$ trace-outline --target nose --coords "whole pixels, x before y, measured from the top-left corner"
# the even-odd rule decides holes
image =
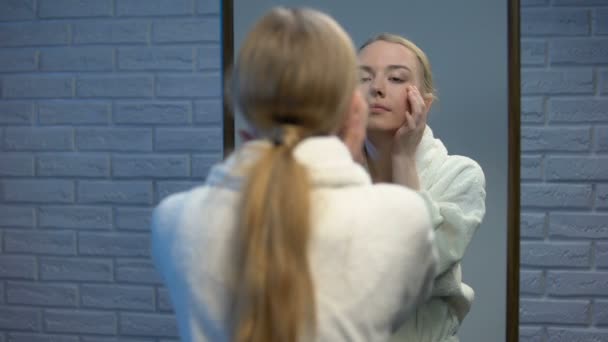
[[[378,78],[374,78],[371,82],[369,90],[372,97],[379,97],[383,98],[386,95],[384,82]]]

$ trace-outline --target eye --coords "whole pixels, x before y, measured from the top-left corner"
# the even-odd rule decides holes
[[[403,83],[406,81],[402,78],[398,77],[389,77],[389,79],[391,82],[398,83]]]
[[[360,78],[360,82],[363,83],[365,83],[371,81],[371,77],[367,76],[363,76]]]

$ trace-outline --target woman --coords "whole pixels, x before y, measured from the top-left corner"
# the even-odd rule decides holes
[[[367,41],[359,50],[360,76],[360,89],[365,95],[370,108],[366,143],[363,153],[358,157],[371,173],[375,182],[387,182],[401,184],[418,191],[427,201],[436,237],[435,241],[439,253],[438,274],[435,280],[431,299],[422,305],[392,339],[395,341],[437,342],[458,341],[457,332],[472,303],[474,296],[473,290],[461,281],[461,262],[471,238],[480,224],[485,213],[485,178],[482,170],[476,162],[466,157],[449,154],[440,140],[434,137],[431,129],[426,124],[427,114],[435,98],[435,93],[429,60],[423,51],[410,41],[397,35],[383,34]]]
[[[153,259],[169,290],[183,341],[293,342],[298,341],[387,341],[395,325],[401,324],[410,310],[428,296],[435,271],[435,253],[429,215],[423,199],[413,191],[397,185],[373,185],[366,171],[354,161],[347,145],[336,136],[340,127],[352,151],[362,149],[367,107],[357,88],[358,82],[356,52],[347,34],[329,17],[314,10],[275,8],[257,22],[243,43],[233,71],[232,92],[241,111],[260,137],[245,144],[225,161],[214,167],[204,185],[166,198],[154,211],[152,225]]]

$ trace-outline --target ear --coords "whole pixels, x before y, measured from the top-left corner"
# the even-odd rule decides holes
[[[430,112],[431,107],[434,102],[434,96],[431,94],[425,94],[424,99],[425,104],[428,112],[429,110]]]

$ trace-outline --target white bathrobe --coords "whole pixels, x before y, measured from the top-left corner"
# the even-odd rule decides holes
[[[396,326],[401,325],[414,308],[429,297],[436,270],[437,258],[429,212],[422,197],[415,192],[400,186],[387,184],[373,184],[364,169],[354,162],[346,146],[336,137],[317,137],[304,140],[296,147],[294,154],[298,161],[307,167],[312,184],[311,197],[312,232],[309,254],[317,306],[318,334],[314,341],[341,342],[362,342],[387,341]],[[268,142],[254,141],[248,143],[226,161],[213,167],[205,184],[188,191],[172,195],[162,201],[154,211],[152,223],[152,251],[154,262],[168,288],[175,312],[182,341],[226,342],[230,333],[226,319],[234,288],[232,279],[235,226],[241,188],[247,165],[258,157],[261,149],[268,147]]]
[[[473,236],[485,215],[485,178],[481,167],[473,160],[464,156],[450,155],[442,142],[434,137],[431,128],[427,126],[417,151],[416,160],[421,189],[420,192],[428,204],[436,236],[435,240],[439,255],[438,274],[435,280],[431,299],[418,308],[416,312],[398,331],[390,341],[397,342],[458,342],[457,331],[464,318],[469,311],[474,298],[474,290],[462,282],[460,263]]]

